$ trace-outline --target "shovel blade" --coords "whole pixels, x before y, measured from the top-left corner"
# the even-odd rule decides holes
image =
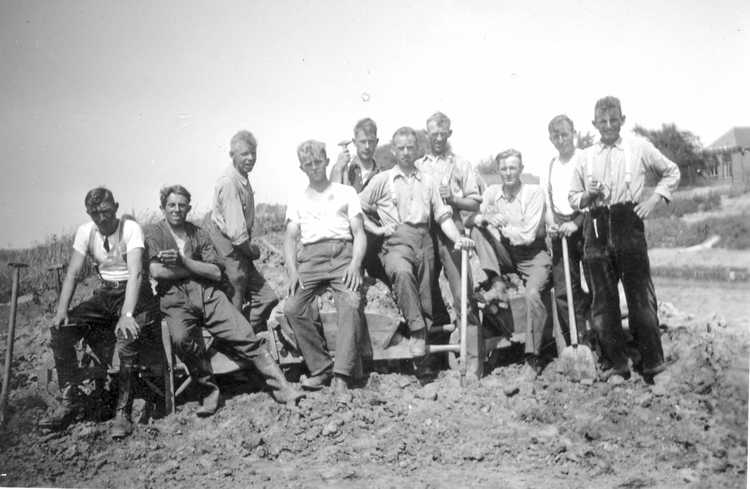
[[[569,346],[564,349],[559,360],[562,373],[572,380],[579,382],[585,379],[593,381],[597,380],[597,375],[596,362],[593,353],[589,347],[585,345],[579,344],[576,346]]]

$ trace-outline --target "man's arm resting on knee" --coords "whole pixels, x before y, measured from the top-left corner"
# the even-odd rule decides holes
[[[471,239],[461,236],[455,224],[449,216],[445,216],[439,223],[442,230],[449,239],[455,244],[456,248],[474,248],[474,243]]]
[[[56,315],[52,321],[52,326],[57,327],[68,322],[68,316],[67,314],[71,299],[75,290],[79,276],[83,268],[86,257],[75,249],[71,255],[71,259],[67,269],[66,275],[61,288]]]
[[[138,325],[133,316],[139,298],[143,277],[142,262],[143,248],[134,248],[128,252],[127,256],[128,280],[126,285],[125,294],[120,316],[115,329],[116,335],[128,338],[136,338],[140,330],[140,325]]]

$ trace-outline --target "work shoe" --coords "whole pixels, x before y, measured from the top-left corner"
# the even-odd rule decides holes
[[[332,383],[334,391],[336,403],[345,405],[350,403],[353,399],[350,390],[349,385],[349,381],[348,377],[340,374],[335,374]]]
[[[427,353],[426,332],[426,328],[422,328],[418,330],[412,331],[409,340],[409,350],[412,357],[417,358],[425,356]]]
[[[204,353],[199,357],[195,363],[195,367],[191,369],[191,376],[195,379],[197,384],[201,387],[204,394],[201,400],[201,406],[196,412],[197,417],[207,417],[213,415],[218,410],[221,396],[219,388],[214,378],[210,362]]]
[[[201,401],[201,406],[196,412],[196,416],[201,417],[207,417],[215,414],[219,407],[221,397],[219,388],[214,383],[214,388],[210,390],[208,394],[203,397]]]
[[[52,414],[39,420],[37,425],[41,428],[56,431],[64,429],[73,422],[82,409],[82,393],[77,385],[69,385],[63,388],[61,403]]]
[[[264,347],[258,355],[253,359],[253,363],[259,373],[261,373],[265,380],[267,385],[272,388],[272,396],[277,402],[282,403],[295,402],[306,395],[294,387],[289,383],[278,365]]]
[[[300,381],[300,383],[303,389],[308,390],[314,391],[319,390],[326,386],[330,385],[333,375],[329,369],[317,375],[311,376],[303,376]]]
[[[124,410],[118,410],[112,422],[110,430],[110,437],[115,440],[123,439],[131,434],[133,430],[133,425],[129,413],[125,413]]]
[[[614,367],[602,371],[599,375],[600,381],[615,384],[621,383],[630,379],[631,375],[630,369],[628,367],[620,368],[614,368]]]
[[[131,434],[133,430],[133,425],[131,421],[131,414],[133,402],[133,383],[134,369],[132,363],[121,359],[120,368],[118,375],[118,397],[115,410],[115,417],[112,422],[110,433],[111,438],[117,440],[124,438]]]

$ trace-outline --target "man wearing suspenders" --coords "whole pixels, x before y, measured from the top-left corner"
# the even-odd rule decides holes
[[[603,373],[605,378],[617,375],[626,379],[631,376],[626,351],[626,338],[622,328],[617,283],[622,282],[629,310],[629,327],[640,355],[633,364],[648,382],[666,368],[659,332],[656,295],[651,277],[643,221],[661,200],[668,201],[680,182],[680,169],[644,138],[635,136],[620,136],[620,130],[625,120],[619,99],[609,96],[596,101],[594,124],[600,134],[600,141],[587,149],[575,168],[568,200],[574,209],[589,209],[583,222],[584,250],[583,258],[592,290],[592,326],[597,334],[604,358],[610,368]],[[643,195],[647,171],[660,177],[653,194],[645,199]]]
[[[75,235],[70,263],[61,290],[56,314],[51,323],[51,344],[62,395],[62,405],[50,416],[39,421],[40,427],[55,430],[63,429],[74,420],[80,409],[80,394],[75,343],[83,337],[103,362],[108,363],[112,356],[114,343],[119,359],[118,392],[115,417],[111,427],[111,437],[123,438],[132,432],[131,412],[133,400],[133,371],[140,343],[146,341],[155,341],[154,325],[158,320],[158,304],[143,273],[144,238],[140,227],[134,220],[117,218],[118,205],[109,189],[99,187],[89,191],[85,198],[85,207],[92,221],[80,226]],[[100,282],[92,297],[72,309],[68,310],[76,285],[76,280],[82,270],[87,255],[96,262]]]

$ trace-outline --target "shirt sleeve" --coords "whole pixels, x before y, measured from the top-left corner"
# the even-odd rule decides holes
[[[235,247],[250,239],[244,212],[242,206],[242,200],[233,183],[229,179],[225,179],[219,183],[218,194],[218,201],[225,226],[224,232]]]
[[[154,261],[158,261],[157,256],[160,251],[162,251],[162,247],[159,239],[157,235],[160,231],[154,226],[153,228],[146,231],[145,234],[146,256],[148,262]]]
[[[570,188],[568,195],[569,203],[574,210],[581,210],[580,203],[586,189],[585,186],[585,170],[586,162],[588,159],[588,150],[585,150],[577,160],[571,177]]]
[[[359,197],[353,187],[347,187],[343,187],[346,193],[347,211],[348,218],[351,220],[358,215],[361,215],[363,212]]]
[[[536,187],[530,192],[525,195],[523,224],[519,226],[505,226],[502,230],[502,234],[506,236],[514,245],[527,245],[533,243],[536,239],[537,230],[544,217],[545,203],[544,194],[540,187]]]
[[[472,199],[478,202],[482,201],[481,193],[475,169],[472,166],[467,160],[461,160],[461,178],[460,185],[463,193],[463,197]]]
[[[440,224],[445,220],[452,217],[452,210],[450,206],[445,203],[440,195],[438,186],[432,179],[425,175],[425,182],[427,185],[430,192],[430,200],[434,221]]]
[[[128,219],[123,222],[123,240],[126,246],[126,253],[138,248],[145,248],[143,232],[139,224],[132,220]]]
[[[224,269],[224,262],[219,256],[208,233],[198,226],[195,233],[196,244],[200,255],[200,260],[204,262],[216,265],[223,271]]]
[[[681,177],[679,167],[672,161],[665,156],[649,141],[644,139],[642,142],[642,160],[647,170],[661,177],[655,188],[654,192],[662,196],[667,200],[671,200],[672,194],[678,188]]]
[[[376,174],[370,182],[359,194],[360,209],[369,213],[376,213],[377,209],[376,203],[386,177],[386,172]]]
[[[91,233],[91,228],[84,224],[84,225],[79,226],[76,232],[72,246],[74,250],[80,253],[85,256],[89,255],[88,254],[89,246],[89,241]]]

